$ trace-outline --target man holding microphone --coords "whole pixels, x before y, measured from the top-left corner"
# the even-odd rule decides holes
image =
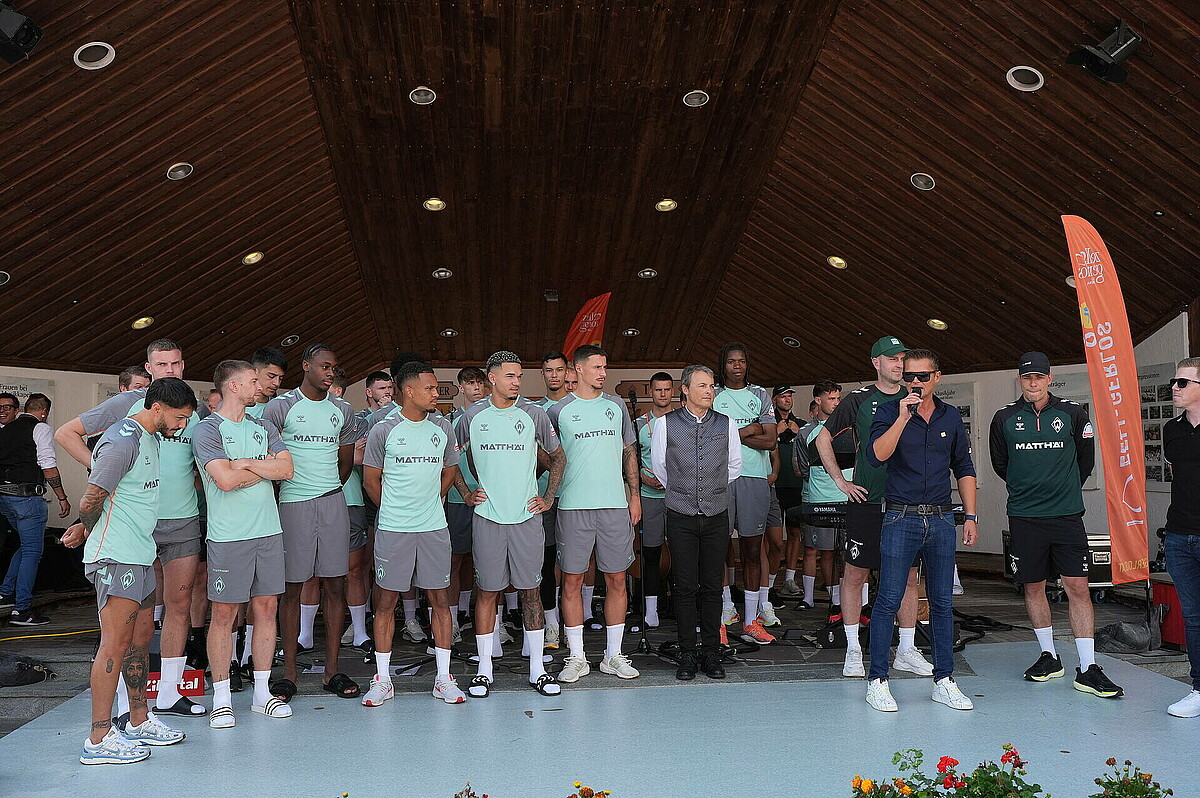
[[[955,528],[949,475],[953,471],[965,511],[963,543],[971,547],[977,539],[976,474],[971,458],[968,437],[959,410],[933,395],[941,377],[937,356],[929,350],[911,349],[906,353],[902,378],[909,391],[906,396],[880,405],[874,414],[867,456],[872,465],[886,467],[885,510],[881,539],[881,564],[878,595],[871,618],[871,663],[866,701],[876,710],[894,713],[898,708],[888,686],[888,657],[894,622],[906,588],[909,571],[919,553],[924,564],[933,638],[933,700],[959,710],[973,710],[973,702],[960,691],[953,678],[953,632],[952,591],[955,554]]]

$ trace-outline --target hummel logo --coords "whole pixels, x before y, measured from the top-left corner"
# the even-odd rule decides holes
[[[100,582],[106,586],[110,586],[113,581],[113,575],[107,572],[109,567],[105,566],[98,571],[102,575]]]
[[[306,420],[304,416],[302,415],[298,415],[295,420],[299,423],[304,423]]]
[[[581,420],[580,416],[576,415],[572,415],[572,421],[576,422],[580,422]]]

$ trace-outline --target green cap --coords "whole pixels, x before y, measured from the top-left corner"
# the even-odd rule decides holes
[[[892,336],[884,336],[876,341],[871,349],[871,358],[878,357],[882,355],[893,356],[907,351],[907,347],[896,337]]]

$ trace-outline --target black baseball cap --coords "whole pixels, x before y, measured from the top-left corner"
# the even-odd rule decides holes
[[[781,385],[774,387],[771,398],[774,398],[787,393],[795,393],[795,389],[790,386],[785,385]]]
[[[1043,353],[1034,351],[1023,354],[1019,361],[1018,372],[1021,376],[1033,374],[1049,375],[1051,371],[1050,363],[1048,357]]]

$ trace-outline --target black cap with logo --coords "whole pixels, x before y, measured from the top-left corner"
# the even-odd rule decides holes
[[[1034,351],[1023,354],[1019,361],[1018,372],[1020,376],[1034,374],[1050,375],[1051,369],[1048,357],[1043,353]]]

